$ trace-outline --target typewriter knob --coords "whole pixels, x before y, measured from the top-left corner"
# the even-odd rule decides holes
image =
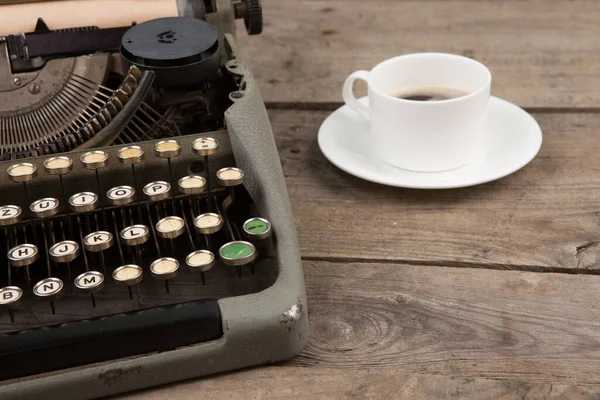
[[[150,232],[149,228],[144,225],[135,225],[124,228],[120,233],[121,240],[125,245],[134,246],[146,243],[150,236]]]
[[[125,205],[129,204],[133,202],[135,197],[135,189],[130,186],[118,186],[110,189],[107,193],[107,197],[112,204],[118,206]]]
[[[244,23],[248,34],[251,35],[261,34],[263,26],[263,21],[261,0],[246,0],[236,4],[235,9],[235,14],[236,18],[244,17]]]
[[[127,165],[134,164],[138,163],[142,161],[144,157],[144,150],[140,147],[135,145],[133,146],[129,146],[119,149],[118,153],[118,157],[120,162]]]
[[[171,197],[171,186],[168,182],[162,181],[156,181],[147,184],[143,188],[144,194],[148,197],[150,201],[158,201],[167,199]]]
[[[79,213],[92,211],[96,208],[98,200],[98,196],[92,192],[83,192],[75,194],[69,198],[69,203],[72,210]]]
[[[219,143],[216,139],[209,137],[203,137],[194,140],[192,144],[192,150],[194,154],[201,156],[207,156],[212,155],[215,153]]]

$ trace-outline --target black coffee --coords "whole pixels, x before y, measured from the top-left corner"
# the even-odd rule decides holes
[[[465,96],[470,92],[463,89],[447,86],[421,86],[419,87],[415,87],[407,88],[396,91],[392,96],[406,100],[428,102],[426,101],[439,101],[448,100]]]

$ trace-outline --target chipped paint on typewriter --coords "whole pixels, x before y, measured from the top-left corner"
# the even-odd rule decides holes
[[[141,21],[124,26],[68,28],[56,27],[39,15],[32,32],[0,35],[0,253],[6,256],[0,268],[0,398],[91,398],[288,358],[300,351],[307,339],[307,316],[303,277],[294,224],[283,176],[266,110],[254,79],[240,57],[234,36],[235,18],[244,18],[248,33],[260,33],[262,23],[260,0],[173,0],[178,14]],[[117,371],[133,371],[107,381]]]

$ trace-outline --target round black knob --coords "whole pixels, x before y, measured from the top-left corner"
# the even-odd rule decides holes
[[[261,0],[245,0],[246,6],[246,12],[244,17],[244,21],[247,32],[250,35],[256,35],[262,33],[263,24],[262,7]]]

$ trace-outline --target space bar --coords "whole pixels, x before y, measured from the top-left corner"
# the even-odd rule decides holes
[[[223,335],[220,311],[216,300],[210,299],[201,300],[97,318],[0,335],[0,380],[15,378],[93,363],[159,351],[165,351],[201,342],[218,339]]]

